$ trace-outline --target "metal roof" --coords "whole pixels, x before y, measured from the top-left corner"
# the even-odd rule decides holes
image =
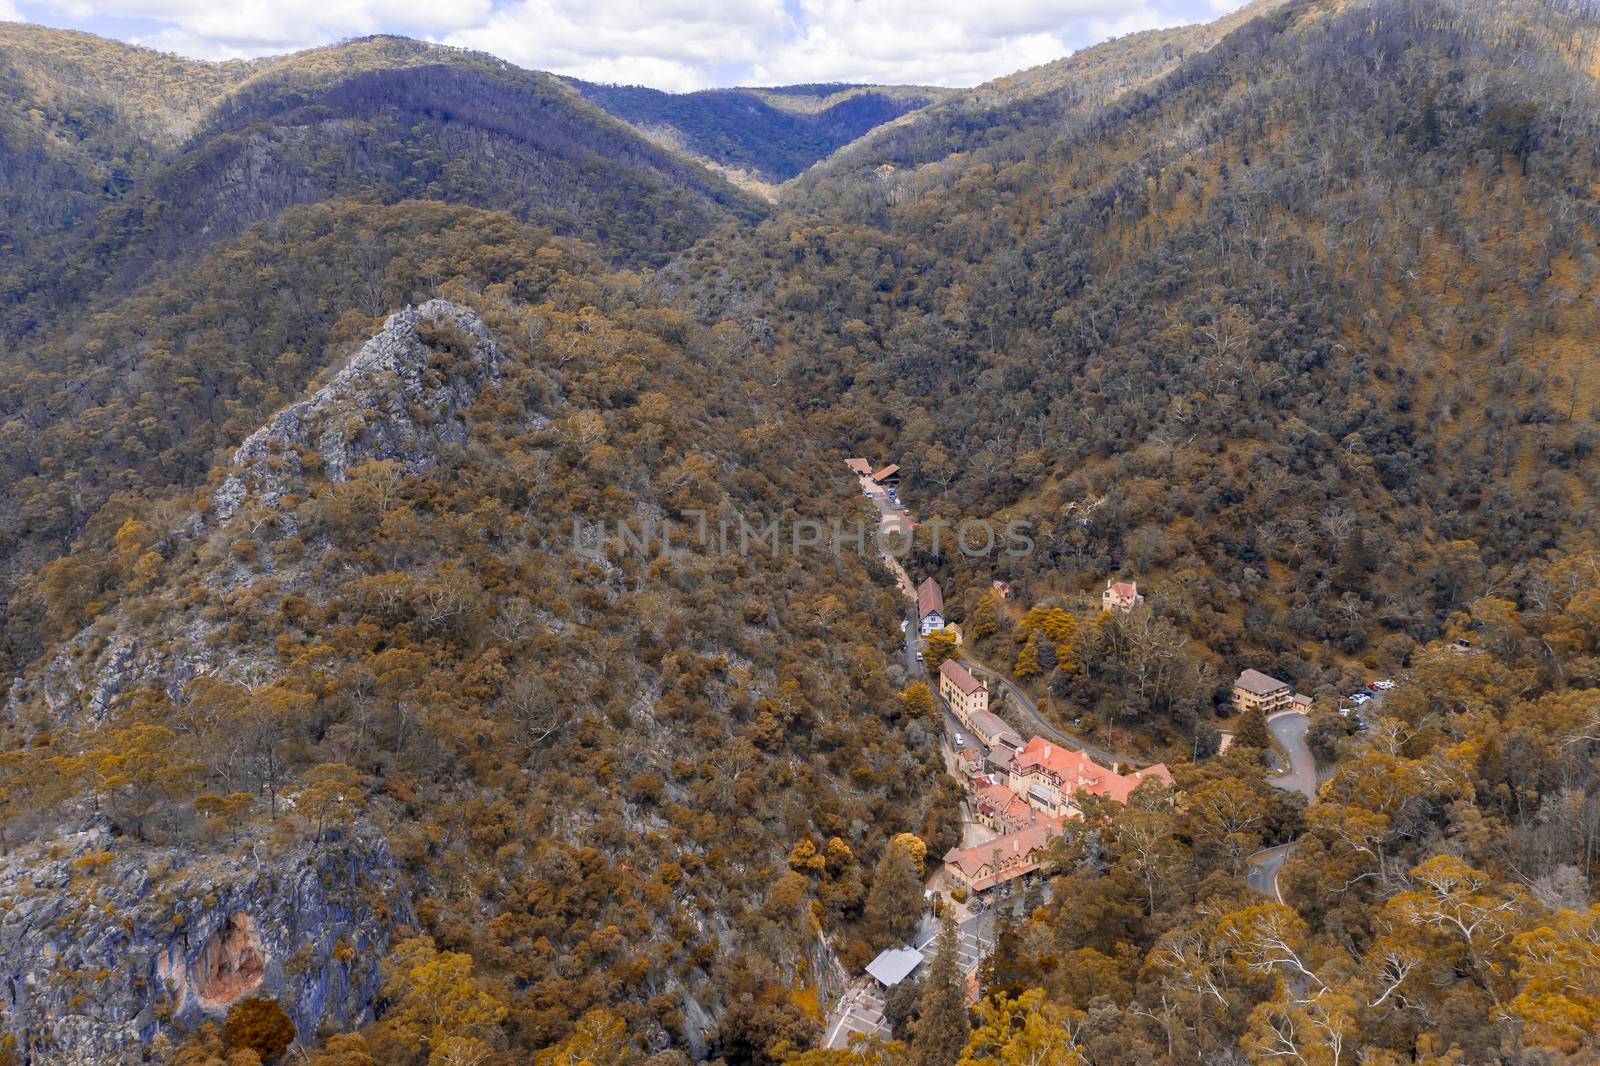
[[[923,955],[911,947],[885,949],[867,967],[867,973],[884,986],[891,987],[899,983],[911,974],[923,960]]]

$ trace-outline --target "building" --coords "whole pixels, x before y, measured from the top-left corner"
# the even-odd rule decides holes
[[[974,711],[988,711],[988,691],[986,683],[974,677],[961,663],[951,659],[942,663],[939,672],[939,692],[959,721],[971,728]]]
[[[924,637],[945,625],[944,606],[941,589],[933,578],[929,577],[919,585],[916,592],[919,632]]]
[[[974,710],[966,724],[985,747],[991,750],[991,754],[1006,760],[1024,747],[1023,740],[990,710]]]
[[[900,483],[900,469],[897,464],[889,464],[871,475],[871,479],[875,484],[888,489],[897,489]]]
[[[1098,764],[1084,752],[1063,748],[1035,735],[1010,763],[1008,786],[1036,809],[1051,817],[1076,817],[1081,813],[1074,799],[1080,795],[1105,796],[1124,803],[1133,790],[1146,778],[1155,777],[1172,784],[1171,774],[1163,763],[1124,774]]]
[[[972,847],[951,849],[944,857],[944,870],[950,883],[977,894],[1036,870],[1043,850],[1060,825],[1042,821]]]
[[[1126,611],[1131,610],[1143,602],[1144,598],[1137,590],[1137,582],[1116,582],[1108,580],[1102,595],[1102,606],[1104,610]]]
[[[848,468],[855,474],[861,477],[867,477],[871,475],[872,471],[872,465],[864,458],[851,458],[846,460]]]
[[[1012,833],[1036,823],[1035,811],[995,775],[980,775],[969,782],[970,803],[974,815],[979,822],[998,834]]]
[[[907,947],[886,949],[867,965],[867,972],[881,988],[885,990],[898,984],[912,974],[924,962],[924,956],[917,950]]]
[[[1246,669],[1237,677],[1232,689],[1231,702],[1237,713],[1259,707],[1265,715],[1293,708],[1292,693],[1289,684],[1253,669]]]

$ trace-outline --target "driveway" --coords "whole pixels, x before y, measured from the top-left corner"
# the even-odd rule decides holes
[[[1277,742],[1289,755],[1290,767],[1287,773],[1267,775],[1267,782],[1280,789],[1300,791],[1311,803],[1317,799],[1317,776],[1315,762],[1305,739],[1310,717],[1300,711],[1282,711],[1268,717],[1267,724]]]

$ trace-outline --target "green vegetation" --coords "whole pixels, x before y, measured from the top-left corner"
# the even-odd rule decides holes
[[[747,172],[767,182],[782,182],[876,127],[945,95],[947,91],[889,87],[828,85],[787,87],[776,89],[715,89],[677,95],[639,86],[603,85],[571,80],[577,91],[597,106],[649,134],[660,136],[664,133],[694,157]]]
[[[1530,0],[1265,3],[1209,26],[1135,35],[931,104],[856,138],[916,95],[831,86],[674,96],[582,86],[637,127],[672,126],[695,154],[780,177],[851,137],[769,211],[585,102],[565,83],[476,55],[382,37],[256,64],[203,65],[31,27],[0,32],[0,546],[7,712],[0,724],[0,844],[58,858],[86,910],[116,857],[156,847],[208,855],[324,854],[357,832],[384,838],[415,911],[386,957],[361,960],[380,992],[360,1033],[300,1033],[318,1066],[459,1063],[853,1063],[1582,1062],[1600,1037],[1595,852],[1600,829],[1600,546],[1593,537],[1600,415],[1591,340],[1600,326],[1596,145],[1600,143],[1600,25],[1588,8]],[[969,1009],[949,930],[926,973],[884,1005],[898,1041],[819,1051],[827,996],[882,948],[913,936],[925,877],[963,834],[932,692],[901,665],[903,599],[882,567],[847,552],[616,550],[593,533],[621,521],[664,523],[681,546],[700,519],[852,516],[864,505],[840,462],[846,455],[894,456],[921,519],[908,570],[938,577],[972,659],[1015,674],[1059,727],[1172,767],[1121,804],[1086,799],[1045,863],[1052,890],[1002,922],[983,1003]],[[334,376],[394,311],[438,297],[463,311],[417,326],[416,388],[376,371],[304,435],[234,460],[241,441]],[[1312,802],[1265,779],[1271,735],[1259,713],[1229,722],[1228,683],[1243,666],[1277,675],[1316,699],[1306,738],[1327,779]],[[269,999],[177,1037],[168,1061],[197,1065],[291,1056]],[[1028,522],[1033,552],[978,560],[935,538],[931,516]],[[1335,699],[1384,674],[1401,679],[1364,729]],[[1101,612],[1105,579],[1137,576],[1144,604]],[[1294,844],[1268,896],[1257,853]],[[942,632],[923,651],[932,669],[959,650]]]

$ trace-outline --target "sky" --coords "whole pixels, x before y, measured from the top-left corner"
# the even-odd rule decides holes
[[[1243,0],[634,0],[0,0],[0,18],[78,29],[196,58],[219,59],[279,54],[373,33],[392,33],[485,51],[522,66],[592,80],[684,91],[717,86],[849,82],[967,86],[1052,60],[1097,41],[1138,30],[1206,21],[1241,5]]]

